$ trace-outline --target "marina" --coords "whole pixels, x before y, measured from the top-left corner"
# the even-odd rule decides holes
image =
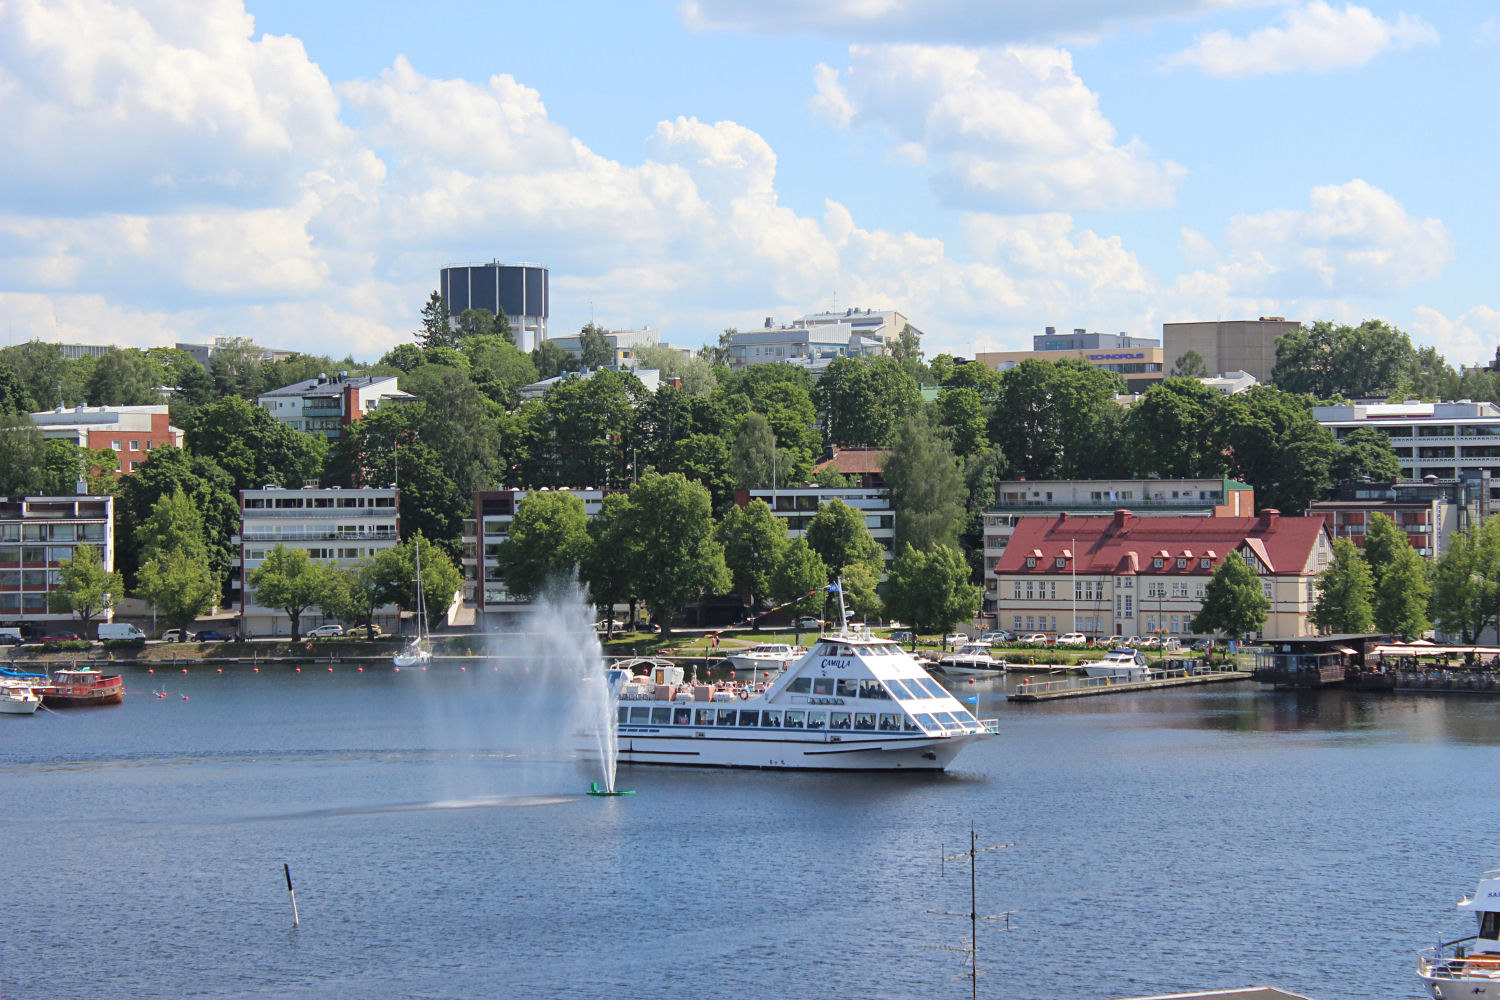
[[[1185,668],[1177,668],[1155,671],[1143,679],[1125,679],[1108,676],[1096,677],[1088,676],[1041,680],[1025,679],[1006,696],[1010,702],[1038,702],[1139,692],[1181,687],[1248,681],[1254,676],[1249,672],[1236,670],[1192,671]]]

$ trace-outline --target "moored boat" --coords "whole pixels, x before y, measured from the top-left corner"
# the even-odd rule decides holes
[[[807,652],[803,647],[787,644],[768,643],[757,645],[745,650],[726,654],[725,658],[736,672],[747,671],[754,675],[762,673],[774,674],[782,670]]]
[[[0,714],[19,715],[30,715],[35,713],[41,704],[41,699],[30,686],[12,682],[0,683]]]
[[[1483,872],[1474,896],[1461,898],[1457,904],[1458,909],[1475,914],[1477,934],[1441,943],[1420,953],[1417,972],[1435,1000],[1453,1000],[1458,997],[1500,998],[1500,870]]]
[[[124,687],[121,675],[104,675],[101,671],[92,669],[68,669],[55,671],[50,680],[34,689],[48,707],[81,707],[117,704],[123,701]]]
[[[1137,650],[1127,647],[1117,647],[1109,651],[1103,659],[1080,664],[1079,668],[1089,677],[1101,677],[1124,681],[1138,681],[1150,679],[1150,669],[1145,656]]]
[[[935,665],[937,669],[948,675],[957,676],[990,677],[999,676],[1005,672],[1007,665],[1003,659],[997,660],[992,656],[989,643],[981,640],[972,640],[938,660]]]

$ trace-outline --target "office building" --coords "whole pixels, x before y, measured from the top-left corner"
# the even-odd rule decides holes
[[[1137,518],[1162,517],[1245,517],[1255,513],[1253,488],[1225,477],[1184,480],[1139,479],[1003,481],[997,484],[996,501],[984,514],[984,585],[983,614],[992,615],[998,610],[999,578],[994,567],[1005,553],[1019,521],[1025,517],[1054,517],[1066,513],[1075,524],[1082,519],[1112,517],[1117,509],[1128,507]]]
[[[279,421],[298,431],[321,434],[330,440],[338,439],[345,428],[379,406],[394,402],[413,401],[415,397],[399,388],[396,376],[350,376],[342,372],[335,375],[322,375],[258,395],[257,404]]]
[[[997,371],[1006,371],[1029,359],[1053,362],[1076,359],[1083,360],[1096,367],[1119,374],[1125,381],[1128,393],[1143,393],[1163,379],[1163,350],[1156,339],[1135,337],[1124,334],[1091,333],[1079,327],[1069,335],[1058,335],[1053,327],[1047,327],[1045,334],[1033,336],[1033,349],[1029,351],[997,351],[976,353],[974,360]]]
[[[65,440],[88,449],[114,451],[119,459],[119,471],[123,474],[134,472],[138,464],[146,459],[153,448],[169,445],[183,447],[183,430],[171,425],[168,406],[162,405],[112,406],[59,408],[31,414],[31,419],[46,440]]]
[[[1169,371],[1187,351],[1194,351],[1202,357],[1208,375],[1219,375],[1234,371],[1244,371],[1263,383],[1269,383],[1275,366],[1277,338],[1300,327],[1300,323],[1277,316],[1248,320],[1166,323],[1162,327],[1166,363]]]
[[[1500,408],[1493,403],[1462,400],[1455,402],[1422,402],[1411,400],[1399,403],[1345,404],[1313,407],[1313,417],[1341,440],[1359,428],[1372,428],[1387,435],[1400,463],[1402,479],[1410,480],[1486,479],[1492,483],[1486,500],[1491,510],[1500,504]]]
[[[612,353],[608,366],[634,369],[638,364],[639,351],[643,348],[664,346],[688,359],[694,354],[691,349],[670,344],[662,344],[659,331],[649,328],[634,330],[608,330],[604,335]],[[551,337],[550,341],[576,357],[582,357],[583,350],[580,336]]]
[[[115,563],[113,496],[77,495],[73,496],[0,497],[0,623],[6,626],[39,627],[46,632],[45,623],[54,623],[57,629],[65,628],[89,639],[84,627],[71,614],[51,612],[47,606],[47,593],[60,585],[60,562],[72,558],[79,545],[91,545],[99,550],[103,569],[112,573]],[[113,620],[113,610],[100,614],[94,622]],[[35,634],[35,627],[22,634]]]
[[[790,328],[803,329],[820,332],[829,327],[846,327],[849,333],[888,347],[897,343],[904,329],[911,325],[907,317],[895,310],[877,311],[869,309],[849,308],[842,311],[835,310],[809,314],[800,317],[790,323]],[[912,330],[919,337],[923,336],[923,332],[913,326]]]
[[[1258,579],[1271,608],[1258,639],[1279,639],[1308,634],[1318,576],[1331,559],[1331,545],[1322,517],[1284,517],[1269,508],[1252,517],[1138,517],[1125,508],[1110,517],[1021,517],[995,570],[998,579],[997,618],[1001,627],[1020,632],[1082,632],[1096,637],[1112,635],[1189,635],[1212,572],[1232,552],[1239,553]]]
[[[225,604],[239,608],[239,628],[246,636],[290,636],[292,623],[283,610],[258,606],[249,578],[278,544],[306,550],[311,558],[343,569],[399,544],[398,491],[394,488],[332,488],[292,489],[268,488],[240,491],[241,518],[239,531],[232,541],[231,583]],[[389,633],[399,629],[398,608],[389,604],[376,610],[373,622]],[[299,624],[302,634],[330,620],[315,606],[302,614]]]
[[[851,325],[839,323],[821,324],[812,328],[796,326],[774,327],[768,317],[766,327],[756,331],[733,333],[729,346],[729,364],[732,370],[739,371],[754,365],[770,363],[789,363],[803,367],[815,375],[820,373],[834,360],[844,357],[873,357],[887,352],[883,342],[857,334]]]
[[[761,499],[767,503],[773,514],[785,521],[791,538],[804,537],[808,525],[823,505],[835,499],[858,511],[869,533],[881,547],[887,569],[894,557],[894,512],[888,487],[823,488],[814,486],[794,487],[781,486],[775,489],[763,488],[735,491],[735,501],[742,509],[753,499]]]
[[[441,269],[439,291],[454,319],[466,309],[482,309],[491,313],[504,312],[514,332],[517,345],[523,349],[533,349],[543,340],[548,339],[547,323],[549,310],[549,273],[547,268],[533,263],[504,264],[495,260],[488,263],[450,265]]]
[[[661,384],[661,374],[659,369],[643,369],[615,366],[607,366],[602,368],[578,372],[565,372],[559,375],[522,386],[518,391],[520,402],[542,399],[561,384],[570,380],[591,378],[601,371],[611,371],[630,374],[640,381],[648,393],[655,393]],[[673,384],[679,384],[680,380],[673,378]]]
[[[1413,482],[1374,483],[1368,482],[1340,484],[1335,499],[1314,501],[1310,505],[1308,514],[1324,517],[1331,538],[1345,538],[1362,547],[1372,514],[1379,513],[1391,518],[1407,538],[1414,550],[1425,559],[1436,560],[1448,551],[1455,533],[1481,521],[1484,508],[1482,492],[1489,484],[1483,479]]]

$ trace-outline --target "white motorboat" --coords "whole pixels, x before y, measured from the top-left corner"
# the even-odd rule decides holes
[[[1140,681],[1150,678],[1150,668],[1144,655],[1137,650],[1127,647],[1117,647],[1109,651],[1103,659],[1078,665],[1088,677],[1101,677],[1124,681]]]
[[[999,676],[1005,672],[1007,665],[1003,659],[997,660],[992,656],[989,643],[981,640],[971,640],[937,661],[935,667],[946,675],[957,676],[992,677]]]
[[[754,679],[758,679],[761,674],[772,675],[782,670],[806,653],[806,649],[796,645],[770,643],[757,645],[748,649],[726,654],[726,659],[737,674],[742,671],[749,671]]]
[[[1487,871],[1482,875],[1474,896],[1461,898],[1457,904],[1458,909],[1472,913],[1476,919],[1476,935],[1439,943],[1419,954],[1417,974],[1424,981],[1434,1000],[1454,1000],[1459,997],[1500,998],[1500,871]]]
[[[30,715],[35,713],[41,705],[41,697],[29,686],[17,683],[8,682],[0,685],[0,714],[21,715]]]
[[[767,684],[685,682],[682,666],[654,660],[645,674],[635,675],[627,664],[608,668],[608,684],[616,707],[618,762],[728,767],[845,770],[942,770],[970,743],[992,736],[997,730],[997,720],[979,720],[927,673],[921,662],[892,642],[858,630],[823,635],[811,650]]]

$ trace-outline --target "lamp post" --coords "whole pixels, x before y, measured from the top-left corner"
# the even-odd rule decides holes
[[[1077,609],[1077,596],[1076,573],[1077,554],[1076,537],[1070,540],[1070,560],[1072,575],[1072,626],[1071,631],[1078,632]]]

